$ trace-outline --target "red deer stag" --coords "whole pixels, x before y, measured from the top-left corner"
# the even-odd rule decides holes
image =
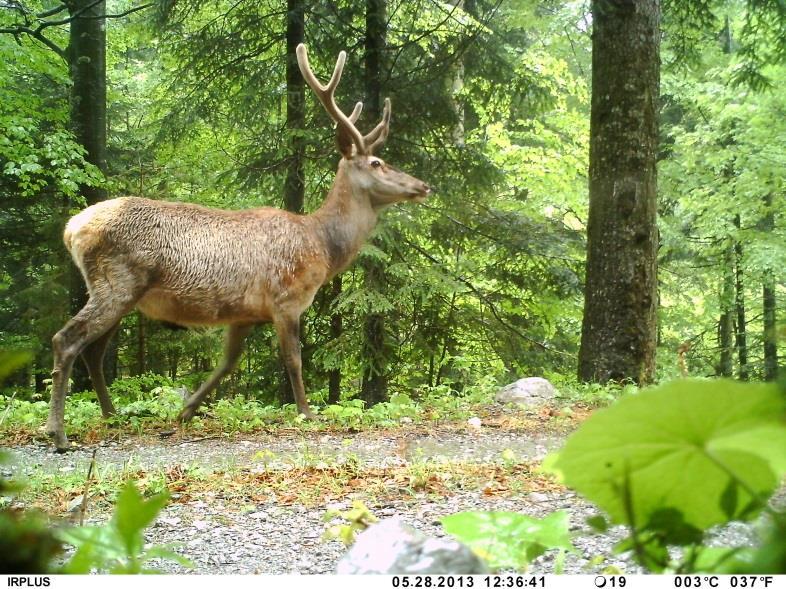
[[[218,367],[187,401],[178,419],[188,422],[205,398],[235,366],[241,354],[244,338],[255,324],[273,322],[299,411],[309,417],[314,416],[307,402],[302,378],[299,333],[300,315],[309,307],[319,287],[350,265],[375,225],[380,210],[399,201],[423,201],[432,191],[427,184],[390,166],[372,154],[388,136],[391,102],[386,99],[382,119],[366,136],[354,126],[363,104],[359,102],[349,117],[337,107],[334,96],[347,55],[341,51],[328,85],[320,84],[310,67],[304,44],[297,47],[297,60],[305,79],[336,124],[337,142],[341,156],[334,182],[323,205],[314,214],[300,215],[269,207],[237,211],[215,209],[179,202],[165,202],[133,197],[118,198],[93,205],[71,218],[64,231],[64,242],[86,282],[90,300],[53,338],[54,364],[51,403],[47,429],[59,452],[69,448],[64,429],[64,408],[69,375],[76,357],[82,354],[105,417],[115,412],[102,373],[102,360],[107,343],[122,317],[136,308],[149,317],[183,326],[227,325],[224,356]]]

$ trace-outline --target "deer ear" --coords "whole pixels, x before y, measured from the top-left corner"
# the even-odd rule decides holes
[[[337,126],[336,141],[339,150],[344,158],[350,159],[356,155],[357,149],[350,133],[345,131],[342,126]]]

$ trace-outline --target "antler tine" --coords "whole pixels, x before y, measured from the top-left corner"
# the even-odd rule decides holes
[[[354,124],[358,119],[362,111],[363,107],[363,102],[357,102],[354,108],[352,113],[348,117],[350,121]]]
[[[347,54],[343,51],[340,52],[331,78],[327,85],[321,84],[311,69],[308,58],[306,46],[301,43],[296,47],[296,52],[299,68],[305,80],[315,93],[334,122],[349,134],[358,152],[362,154],[367,153],[364,138],[354,125],[354,121],[360,115],[360,108],[357,104],[349,118],[340,110],[335,101],[334,92],[340,80]]]
[[[386,98],[384,104],[382,120],[377,125],[377,126],[364,136],[364,141],[368,146],[368,152],[373,153],[375,149],[385,142],[389,131],[389,127],[391,112],[391,102],[389,98]]]

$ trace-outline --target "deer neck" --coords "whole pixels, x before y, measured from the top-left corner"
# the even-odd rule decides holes
[[[322,240],[327,257],[331,277],[342,271],[350,265],[376,225],[377,221],[377,214],[371,205],[369,195],[362,190],[351,185],[343,160],[339,167],[332,187],[323,205],[310,216],[316,224],[317,231]]]

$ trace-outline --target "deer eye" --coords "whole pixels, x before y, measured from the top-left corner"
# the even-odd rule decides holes
[[[370,163],[371,166],[375,168],[379,168],[382,166],[382,162],[379,160],[372,160]]]

